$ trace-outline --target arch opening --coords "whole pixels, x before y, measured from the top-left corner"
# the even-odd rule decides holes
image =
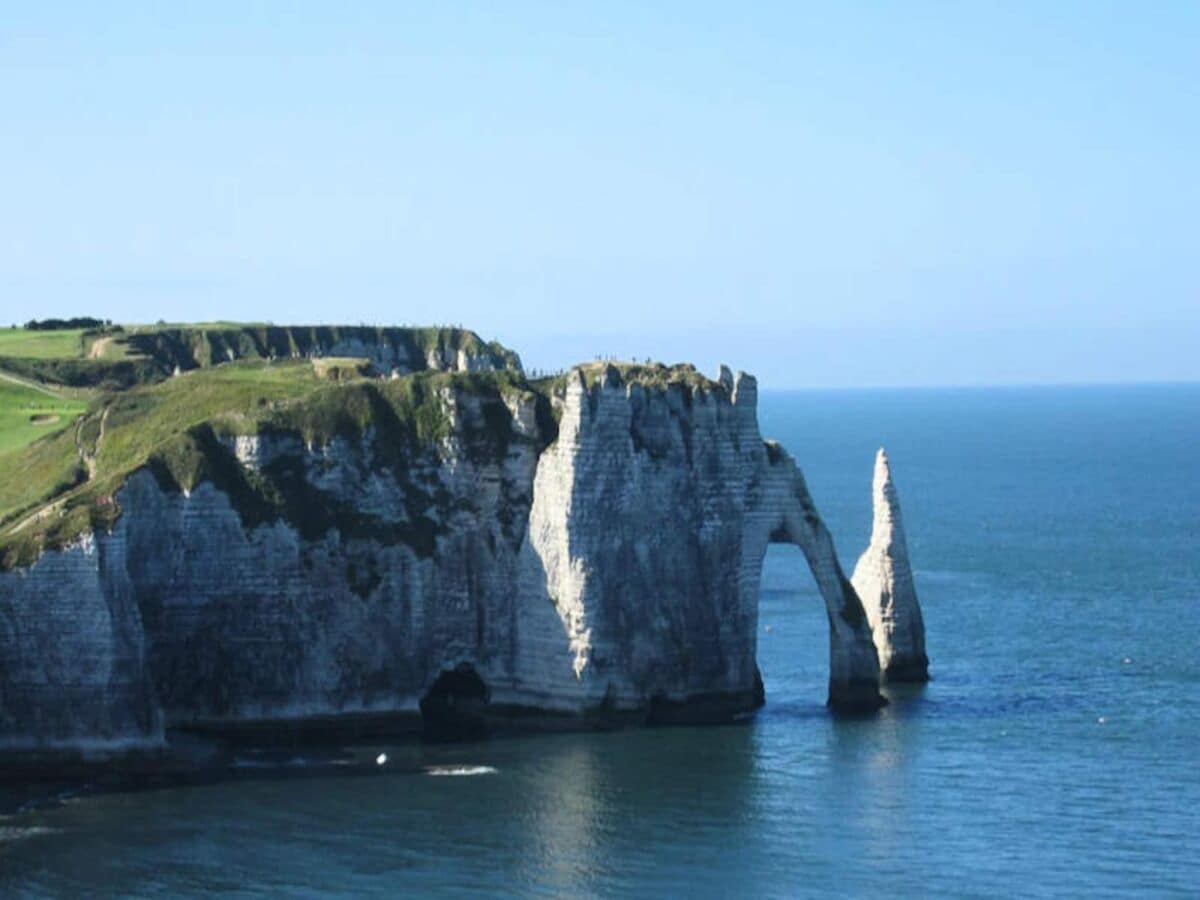
[[[796,503],[785,508],[767,532],[759,559],[760,577],[768,546],[792,545],[801,552],[825,606],[829,640],[829,678],[827,706],[837,713],[858,713],[876,710],[887,702],[879,690],[879,665],[869,623],[859,597],[840,566],[831,536],[818,515],[799,473],[793,468],[790,472],[792,495]]]
[[[802,551],[791,542],[776,542],[767,546],[761,566],[758,613],[757,658],[772,700],[784,700],[789,703],[823,704],[827,701],[830,677],[830,626],[826,606]]]

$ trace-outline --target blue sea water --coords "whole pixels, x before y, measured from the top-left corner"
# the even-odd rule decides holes
[[[0,819],[0,894],[7,897],[80,896],[175,897],[211,893],[239,897],[541,896],[545,897],[1044,896],[1198,895],[1200,886],[1200,386],[764,393],[759,404],[763,434],[782,440],[800,461],[848,570],[868,539],[873,452],[886,444],[898,484],[928,632],[933,683],[898,695],[876,718],[836,720],[824,708],[828,634],[823,608],[798,552],[773,547],[764,571],[759,654],[768,700],[754,721],[734,726],[529,737],[450,747],[411,745],[370,749],[390,754],[378,776],[268,779],[93,796]]]

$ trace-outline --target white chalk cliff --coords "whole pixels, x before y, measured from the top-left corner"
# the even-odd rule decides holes
[[[924,672],[923,631],[885,456],[876,468],[876,532],[851,586],[795,462],[758,432],[756,380],[724,369],[714,382],[686,368],[590,366],[571,371],[550,392],[494,391],[466,379],[440,396],[449,429],[435,441],[399,447],[387,421],[316,446],[284,432],[242,435],[214,442],[209,451],[229,462],[218,477],[184,489],[149,468],[134,473],[115,496],[122,512],[114,525],[0,575],[0,754],[40,758],[56,752],[109,756],[121,750],[152,751],[164,747],[168,727],[212,731],[328,723],[370,716],[420,721],[423,699],[468,676],[486,699],[486,715],[496,720],[581,722],[728,718],[761,705],[763,694],[755,661],[762,559],[770,542],[795,543],[804,553],[825,603],[830,627],[829,705],[840,710],[879,707],[880,673]],[[265,512],[244,500],[239,474],[295,501],[284,515]]]
[[[928,680],[928,661],[925,648],[925,631],[921,610],[917,599],[898,499],[886,451],[881,448],[877,453],[873,482],[873,527],[869,545],[855,566],[852,582],[869,619],[883,679],[887,682],[922,682]]]

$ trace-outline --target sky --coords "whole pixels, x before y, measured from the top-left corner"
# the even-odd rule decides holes
[[[1198,380],[1200,369],[1200,3],[623,3],[209,3],[5,3],[0,39],[0,322],[78,314],[136,322],[232,319],[284,323],[464,324],[518,349],[529,368],[554,368],[598,356],[692,361],[708,372],[724,361],[774,388]]]

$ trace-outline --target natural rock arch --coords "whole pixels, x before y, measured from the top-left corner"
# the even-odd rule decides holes
[[[716,691],[756,706],[757,603],[763,562],[769,543],[792,543],[804,554],[825,604],[830,631],[829,707],[841,711],[873,710],[882,706],[880,662],[870,613],[844,571],[798,466],[778,443],[762,440],[757,421],[757,380],[722,366],[715,384],[685,370],[658,388],[650,375],[606,365],[587,373],[578,369],[565,380],[557,439],[539,458],[530,517],[531,583],[544,590],[568,638],[572,680],[584,704],[599,704],[606,698],[626,709],[658,696],[670,703],[691,703]],[[714,645],[703,659],[725,667],[696,676],[693,648]]]
[[[832,538],[816,509],[801,472],[784,449],[773,441],[765,444],[768,461],[765,476],[751,513],[747,517],[747,549],[756,573],[760,573],[768,543],[783,543],[796,545],[805,557],[825,605],[829,625],[830,651],[828,705],[835,710],[850,712],[874,710],[886,703],[879,691],[880,679],[879,661],[866,610],[838,561]]]

